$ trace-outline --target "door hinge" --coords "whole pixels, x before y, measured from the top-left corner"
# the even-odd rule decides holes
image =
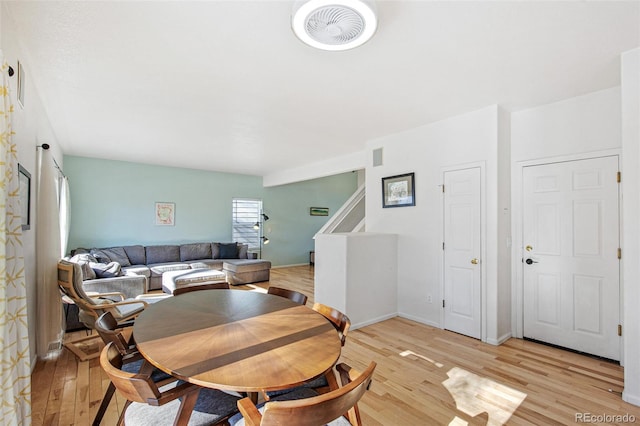
[[[618,331],[618,336],[622,336],[622,325],[620,324],[618,324],[618,328],[617,333]]]
[[[445,308],[445,301],[443,298],[442,303],[442,307]]]
[[[443,241],[442,245],[442,249],[445,250],[445,244]]]
[[[617,255],[618,259],[621,259],[622,255],[621,250],[621,248],[618,248],[617,251]]]
[[[445,185],[444,184],[440,185],[442,186],[442,193],[446,192],[445,191]]]
[[[621,181],[621,173],[619,170],[617,173],[617,183],[620,183]]]

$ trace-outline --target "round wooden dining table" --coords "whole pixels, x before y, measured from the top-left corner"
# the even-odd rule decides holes
[[[241,392],[257,392],[290,388],[320,375],[335,365],[341,353],[341,343],[337,332],[327,319],[313,310],[282,297],[253,291],[216,289],[196,291],[172,297],[149,305],[135,320],[133,333],[139,352],[156,367],[182,380],[206,387]]]

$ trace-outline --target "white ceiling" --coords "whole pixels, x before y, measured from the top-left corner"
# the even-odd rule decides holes
[[[619,85],[619,53],[640,46],[640,1],[482,2],[378,1],[379,27],[372,40],[355,50],[325,53],[298,42],[290,29],[290,14],[293,1],[231,1],[52,2],[23,1],[5,2],[2,14],[13,21],[25,57],[21,59],[39,92],[57,139],[66,154],[263,176],[363,150],[366,141],[493,104],[515,111]]]

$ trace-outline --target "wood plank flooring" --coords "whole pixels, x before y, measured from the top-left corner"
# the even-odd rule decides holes
[[[623,387],[623,369],[616,364],[527,341],[512,339],[497,348],[474,339],[400,318],[399,317],[349,332],[341,360],[361,370],[372,360],[378,363],[371,388],[360,403],[364,425],[500,425],[551,425],[585,423],[598,424],[628,424],[622,416],[634,416],[636,423],[640,423],[640,408],[623,402],[620,395]],[[109,382],[96,359],[80,363],[68,350],[63,349],[57,356],[37,363],[32,376],[32,425],[90,425]],[[269,284],[301,291],[309,296],[308,306],[313,303],[313,268],[308,266],[272,269],[271,282],[239,287],[248,290],[265,291]],[[101,424],[114,425],[125,400],[116,394]],[[85,332],[70,333],[69,338],[78,337]],[[597,416],[609,416],[600,420]]]

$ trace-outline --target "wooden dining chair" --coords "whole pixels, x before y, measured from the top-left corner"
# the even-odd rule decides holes
[[[321,314],[331,322],[338,332],[340,337],[342,346],[344,346],[346,341],[346,337],[351,325],[351,322],[347,315],[341,312],[336,309],[326,305],[317,302],[313,305],[312,309],[317,312]]]
[[[104,312],[95,322],[93,326],[106,345],[110,343],[115,347],[122,356],[122,369],[127,372],[135,374],[142,372],[150,372],[152,381],[158,386],[162,386],[178,379],[150,365],[141,355],[138,351],[132,334],[125,335],[123,329],[133,327],[134,320],[118,323],[110,312]],[[99,426],[112,398],[116,388],[112,381],[110,382],[101,402],[101,404],[94,418],[92,425]]]
[[[267,402],[259,409],[248,397],[238,401],[238,407],[244,419],[238,419],[239,415],[230,420],[231,424],[237,426],[245,425],[250,426],[269,426],[289,424],[299,426],[342,425],[349,424],[355,426],[362,426],[361,419],[357,404],[369,387],[377,364],[372,361],[364,372],[360,374],[344,363],[339,364],[335,367],[341,378],[342,386],[325,394],[294,400],[285,400],[288,394],[278,397],[279,401],[274,400]]]
[[[215,289],[230,289],[230,286],[228,282],[217,282],[215,283],[201,284],[188,286],[177,288],[173,291],[173,295],[176,296],[186,293],[195,291]]]
[[[338,332],[341,342],[341,346],[345,345],[347,334],[350,328],[351,322],[347,315],[332,307],[317,302],[313,305],[312,309],[327,318]],[[333,369],[329,369],[320,376],[301,385],[302,387],[314,389],[317,393],[322,394],[328,392],[337,385],[336,379]],[[266,400],[270,400],[275,397],[294,391],[296,388],[276,391],[268,391],[263,393]]]
[[[305,305],[307,301],[308,297],[302,293],[292,290],[282,288],[278,287],[270,286],[267,291],[268,294],[276,295],[282,297],[287,298],[301,305]]]
[[[215,389],[202,388],[194,384],[183,382],[175,382],[175,386],[169,388],[163,387],[162,392],[152,379],[149,371],[141,371],[137,373],[129,373],[122,369],[123,356],[111,342],[103,350],[100,357],[100,364],[116,388],[127,400],[118,421],[118,425],[124,424],[142,426],[187,425],[191,426],[208,425],[219,425],[226,424],[228,418],[238,412],[237,403],[241,398]]]

